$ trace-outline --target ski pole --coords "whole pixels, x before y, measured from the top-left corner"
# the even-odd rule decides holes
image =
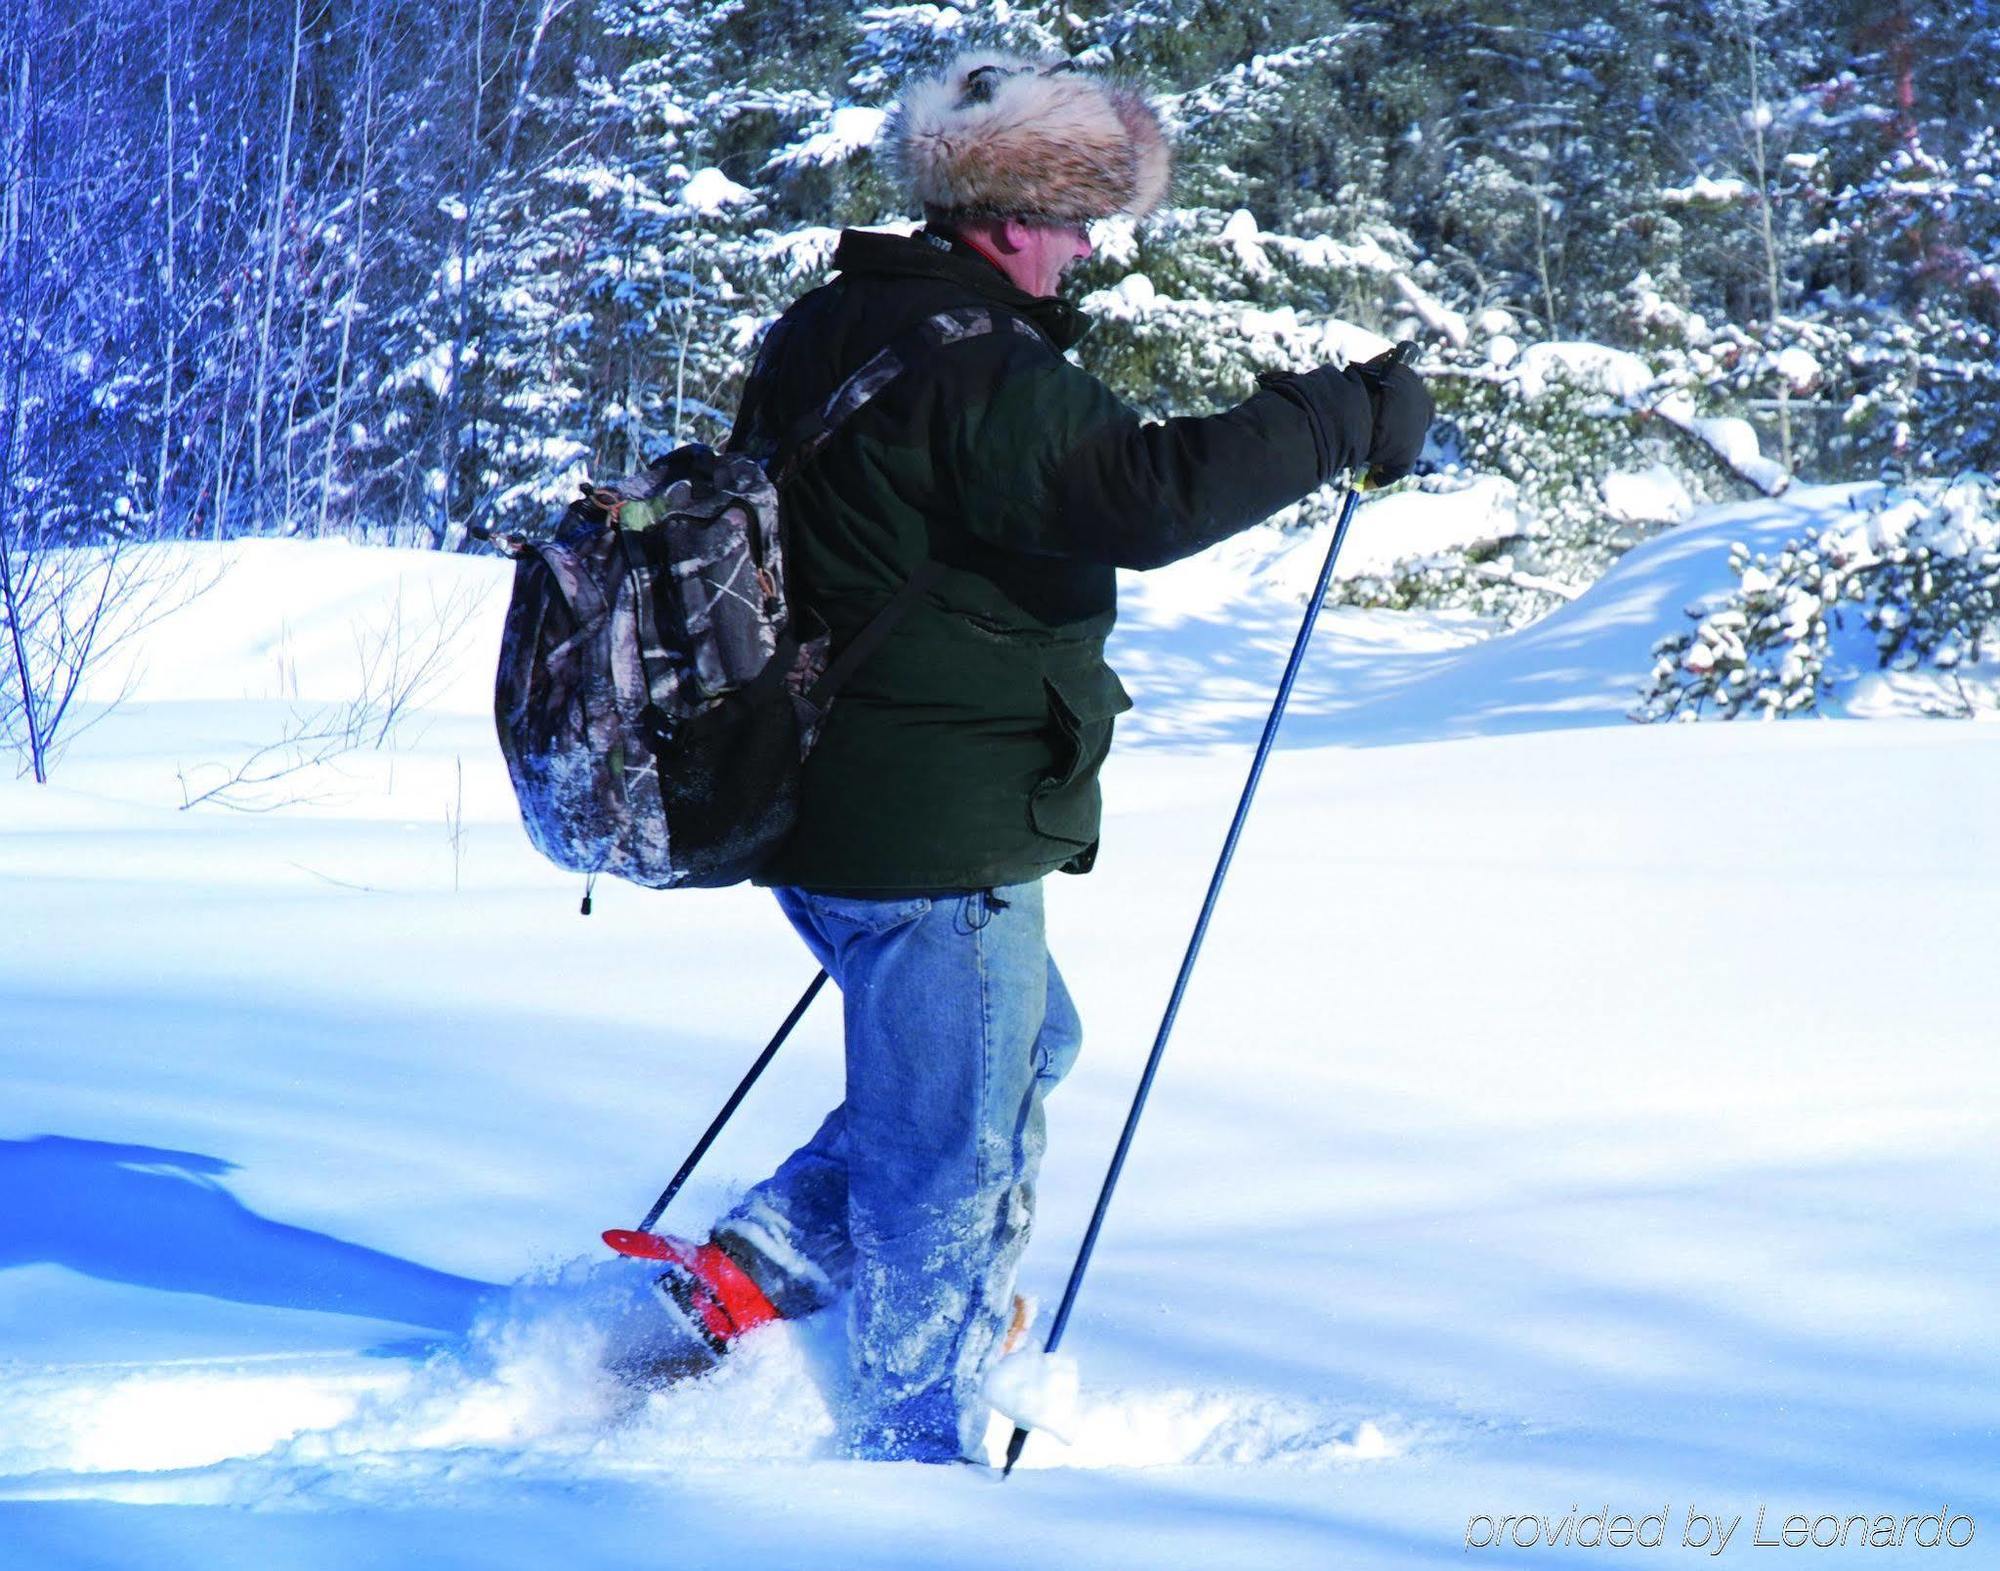
[[[1175,983],[1045,1345],[1045,1354],[1057,1351],[1100,1232],[1212,914],[1331,579],[1334,565],[1353,517],[1363,484],[1359,478],[1349,483],[1332,540],[1287,663]],[[1010,1476],[1030,1432],[1018,1423],[1009,1440],[1002,1477]],[[1407,363],[1416,353],[1416,344],[1404,340],[1391,352],[1395,363]]]
[[[828,973],[821,969],[779,1027],[636,1229],[640,1233],[649,1232],[698,1164],[828,980]],[[614,1242],[611,1246],[623,1253],[627,1251]],[[606,1241],[611,1243],[611,1235],[607,1233]]]

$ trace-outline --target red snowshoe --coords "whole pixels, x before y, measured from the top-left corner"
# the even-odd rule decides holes
[[[666,1268],[654,1279],[653,1288],[680,1335],[681,1348],[662,1357],[660,1372],[669,1375],[697,1373],[713,1367],[741,1335],[782,1318],[760,1288],[724,1250],[714,1243],[698,1243],[657,1234],[614,1229],[603,1236],[617,1252],[639,1259],[665,1262]]]

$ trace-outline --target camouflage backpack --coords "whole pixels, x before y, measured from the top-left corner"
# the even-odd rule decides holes
[[[766,460],[689,444],[616,483],[586,486],[548,540],[487,536],[518,560],[502,639],[494,705],[500,742],[530,840],[555,864],[591,878],[605,872],[651,888],[721,887],[747,879],[788,833],[796,817],[799,770],[841,682],[869,656],[938,571],[927,561],[828,664],[829,635],[814,617],[796,618],[786,599],[779,489],[841,425],[925,352],[995,330],[984,308],[961,308],[925,319],[866,362]]]

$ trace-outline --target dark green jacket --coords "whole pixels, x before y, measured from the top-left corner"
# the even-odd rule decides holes
[[[991,887],[1092,866],[1100,830],[1099,769],[1110,746],[1113,717],[1131,704],[1102,651],[1115,617],[1115,568],[1165,565],[1256,523],[1367,455],[1373,408],[1359,378],[1329,370],[1272,379],[1246,402],[1215,416],[1145,423],[1098,381],[1063,358],[1087,324],[1065,301],[1027,296],[973,250],[924,234],[907,237],[848,231],[834,256],[838,277],[799,300],[771,331],[747,388],[730,446],[763,455],[868,358],[922,317],[967,304],[992,307],[1005,330],[935,349],[862,408],[786,485],[789,597],[833,628],[836,650],[930,557],[945,570],[840,693],[804,770],[797,828],[757,881],[864,894]]]

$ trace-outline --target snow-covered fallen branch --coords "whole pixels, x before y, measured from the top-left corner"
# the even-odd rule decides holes
[[[1782,494],[1791,485],[1793,476],[1782,464],[1763,455],[1754,430],[1747,421],[1736,417],[1706,417],[1695,415],[1692,397],[1684,390],[1672,390],[1651,405],[1637,408],[1640,418],[1657,418],[1666,424],[1690,451],[1699,454],[1740,482],[1771,498]]]
[[[1782,495],[1794,478],[1782,464],[1763,455],[1753,426],[1736,416],[1702,416],[1688,387],[1658,373],[1637,355],[1624,350],[1589,342],[1550,342],[1529,345],[1500,365],[1440,367],[1426,374],[1440,379],[1476,381],[1507,388],[1532,403],[1556,382],[1603,395],[1608,400],[1602,412],[1608,417],[1631,417],[1663,423],[1690,453],[1763,496]]]
[[[1468,562],[1465,569],[1471,575],[1517,588],[1556,596],[1564,600],[1573,601],[1585,593],[1589,586],[1571,583],[1548,576],[1519,571],[1506,561]]]

